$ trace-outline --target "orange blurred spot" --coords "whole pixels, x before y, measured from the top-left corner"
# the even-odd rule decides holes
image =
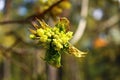
[[[96,38],[94,42],[93,43],[94,47],[96,48],[105,47],[107,45],[107,41],[105,39],[101,38]]]

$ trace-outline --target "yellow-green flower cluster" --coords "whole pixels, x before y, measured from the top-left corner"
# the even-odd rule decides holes
[[[62,31],[58,28],[60,27],[58,27],[54,26],[56,27],[51,28],[53,27],[39,28],[35,31],[35,34],[31,34],[30,37],[32,39],[36,39],[34,38],[39,39],[39,42],[47,46],[49,46],[50,45],[54,47],[54,49],[58,51],[64,48],[65,47],[67,47],[64,45],[68,44],[68,42],[71,38],[73,33],[69,31],[68,32]],[[49,42],[49,45],[48,44]]]
[[[52,41],[53,45],[57,46],[55,48],[55,50],[59,50],[63,48],[64,47],[66,46],[64,45],[69,43],[67,42],[71,39],[72,35],[72,31],[71,33],[70,31],[65,33],[66,32],[61,31],[57,28],[55,28],[57,27],[53,28],[54,33],[53,38],[53,43]]]
[[[68,50],[69,48],[69,41],[72,37],[72,33],[73,34],[71,31],[67,31],[67,29],[69,25],[69,21],[65,18],[61,18],[54,27],[51,27],[48,25],[43,21],[38,20],[41,26],[39,27],[37,24],[33,23],[33,27],[34,26],[36,30],[30,29],[29,29],[32,34],[31,33],[30,38],[34,40],[35,39],[37,39],[38,40],[40,45],[41,45],[45,48],[46,48],[47,51],[46,52],[45,59],[44,60],[48,63],[56,67],[60,67],[61,65],[61,53],[62,53]]]
[[[56,24],[54,27],[51,27],[48,25],[43,21],[38,20],[38,22],[39,22],[41,26],[39,27],[37,24],[33,23],[33,25],[35,28],[35,30],[31,29],[29,29],[32,34],[31,33],[30,38],[34,40],[36,39],[38,40],[40,45],[41,45],[45,48],[46,48],[47,51],[46,52],[44,60],[48,63],[56,67],[60,67],[61,65],[61,53],[67,53],[75,55],[77,57],[83,57],[84,53],[85,55],[86,53],[80,51],[72,45],[69,42],[69,41],[72,37],[73,32],[69,31],[68,32],[69,26],[69,21],[65,18],[61,18]]]

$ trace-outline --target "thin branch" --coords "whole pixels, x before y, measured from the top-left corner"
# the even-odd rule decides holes
[[[59,4],[63,1],[65,0],[61,0],[57,2],[51,6],[42,13],[38,14],[34,14],[28,17],[27,20],[32,20],[36,19],[37,16],[38,19],[42,19],[40,18],[44,17],[45,14],[49,12],[52,8]]]
[[[13,24],[26,24],[30,22],[27,20],[8,20],[10,21],[6,21],[0,22],[0,25]]]
[[[118,23],[120,21],[119,14],[116,14],[112,16],[108,19],[107,20],[102,22],[103,23],[98,24],[97,28],[95,28],[95,29],[91,31],[91,33],[93,32],[97,32],[95,33],[98,34],[102,32],[103,31],[110,29],[111,27],[115,27],[113,26]]]
[[[119,14],[116,14],[114,15],[107,20],[102,23],[100,24],[102,25],[97,26],[100,28],[102,28],[98,30],[99,32],[108,28],[109,28],[115,24],[120,21]]]
[[[85,30],[86,26],[86,20],[85,20],[87,16],[88,12],[88,6],[89,0],[82,0],[81,13],[80,14],[82,18],[83,19],[80,19],[78,27],[71,41],[72,45],[73,44],[77,43],[82,36]]]
[[[11,20],[0,22],[0,25],[13,24],[22,24],[20,23],[25,24],[32,23],[30,22],[36,19],[36,18],[40,19],[44,17],[46,13],[48,13],[53,7],[57,5],[63,1],[65,0],[61,0],[57,2],[44,11],[43,12],[38,14],[34,14],[30,16],[29,15],[26,19],[16,20]]]

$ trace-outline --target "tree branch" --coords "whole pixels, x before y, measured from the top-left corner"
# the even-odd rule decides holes
[[[109,28],[120,21],[119,14],[116,14],[114,15],[107,20],[100,24],[98,27],[101,28],[101,29],[96,28],[98,29],[96,31],[100,32],[108,28]]]
[[[10,21],[6,21],[0,22],[0,25],[13,24],[22,24],[29,23],[29,21],[27,20],[8,20]]]
[[[49,12],[53,7],[57,5],[63,1],[65,0],[61,0],[57,2],[51,6],[42,13],[38,14],[34,14],[28,17],[27,20],[35,20],[37,16],[38,20],[39,19],[43,18],[45,14]]]
[[[87,16],[88,12],[88,6],[89,0],[82,0],[81,13],[80,14],[82,18],[83,19],[80,19],[78,27],[71,41],[72,45],[73,44],[77,43],[82,36],[86,27],[86,20],[85,20]]]
[[[45,14],[49,12],[53,7],[57,5],[63,1],[65,0],[61,0],[57,2],[44,11],[43,12],[38,14],[34,14],[29,16],[25,19],[17,20],[12,20],[4,21],[0,22],[0,25],[13,24],[26,24],[31,23],[31,21],[35,20],[37,17],[39,19],[44,18]]]

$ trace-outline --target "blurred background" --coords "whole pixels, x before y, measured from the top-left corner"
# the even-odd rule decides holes
[[[120,80],[120,24],[120,0],[0,0],[0,80]],[[57,69],[49,65],[43,60],[40,58],[44,56],[45,50],[39,46],[37,46],[37,43],[29,38],[30,33],[28,29],[33,28],[31,24],[32,21],[36,21],[35,19],[36,17],[45,20],[45,22],[52,26],[54,25],[58,18],[59,17],[67,17],[70,21],[70,30],[74,32],[74,35],[70,42],[77,48],[88,53],[85,57],[81,58],[77,58],[71,55],[62,55],[62,64],[63,66],[61,68]]]

